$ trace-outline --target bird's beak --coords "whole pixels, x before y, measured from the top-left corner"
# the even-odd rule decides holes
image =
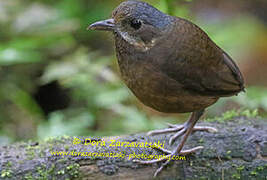
[[[99,21],[92,24],[86,29],[89,30],[97,30],[110,31],[114,31],[115,28],[115,24],[114,19],[106,19],[108,20]]]

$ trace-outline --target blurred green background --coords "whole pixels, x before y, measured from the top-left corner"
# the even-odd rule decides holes
[[[120,4],[121,0],[56,0],[0,0],[0,144],[7,144],[18,140],[37,139],[43,139],[47,137],[63,135],[88,136],[129,134],[165,127],[165,122],[178,123],[184,122],[189,114],[162,114],[142,105],[125,86],[120,78],[114,51],[112,34],[103,32],[86,31],[87,26],[92,22],[108,18],[115,7]],[[150,3],[164,12],[191,20],[205,30],[216,43],[232,56],[240,67],[246,81],[247,93],[241,93],[238,97],[224,98],[208,109],[203,119],[209,119],[220,115],[227,110],[236,109],[248,116],[255,116],[258,112],[260,116],[266,117],[267,112],[267,0],[261,0],[172,0],[146,0]],[[231,111],[223,115],[227,117],[234,115],[236,111]]]

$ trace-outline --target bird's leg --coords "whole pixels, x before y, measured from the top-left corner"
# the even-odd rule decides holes
[[[183,125],[178,125],[168,124],[169,128],[164,129],[160,130],[156,130],[148,132],[147,136],[148,135],[155,135],[159,134],[168,133],[177,132],[174,135],[173,134],[169,140],[169,143],[170,145],[179,137],[185,134],[189,126],[190,121],[188,121]],[[213,133],[218,131],[217,130],[217,129],[212,127],[206,126],[195,126],[194,128],[193,126],[193,131],[205,131]]]
[[[185,132],[181,142],[180,143],[172,152],[169,151],[161,148],[159,147],[155,147],[165,153],[169,154],[168,155],[162,158],[148,161],[135,160],[133,161],[142,164],[153,164],[153,163],[165,161],[157,170],[154,175],[155,178],[159,172],[170,162],[172,157],[176,155],[188,154],[194,152],[199,149],[200,149],[204,148],[200,146],[189,150],[183,151],[182,150],[183,147],[187,139],[193,130],[196,123],[202,115],[204,111],[205,110],[200,110],[202,111],[197,111],[192,113],[188,121],[184,127],[182,128],[185,129]]]

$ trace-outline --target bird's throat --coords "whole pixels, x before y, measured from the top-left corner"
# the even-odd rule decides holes
[[[131,45],[137,50],[144,52],[150,50],[156,43],[156,39],[152,39],[152,40],[148,42],[144,42],[141,38],[131,36],[128,32],[119,32],[118,34],[128,43]]]

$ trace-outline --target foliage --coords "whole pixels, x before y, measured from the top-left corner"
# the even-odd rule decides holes
[[[111,12],[120,2],[115,0],[107,1],[78,0],[74,1],[64,0],[53,1],[49,0],[37,1],[30,0],[26,1],[14,0],[10,1],[0,0],[0,120],[0,144],[27,138],[34,138],[41,139],[47,137],[65,134],[72,135],[102,135],[128,133],[163,127],[165,121],[173,123],[181,119],[182,123],[186,116],[180,116],[176,118],[172,116],[162,116],[150,110],[143,110],[144,106],[140,105],[136,99],[119,78],[117,65],[112,46],[112,36],[107,33],[100,32],[86,31],[86,27],[92,22],[109,17]],[[158,1],[146,0],[150,3],[164,12],[191,20],[205,29],[212,39],[242,63],[242,58],[251,52],[247,51],[259,42],[254,35],[258,33],[262,40],[266,29],[259,20],[249,14],[243,14],[234,18],[223,18],[216,21],[210,21],[195,12],[192,8],[197,1],[186,1],[162,0]],[[263,116],[267,111],[267,92],[265,87],[248,87],[246,94],[220,101],[208,111],[208,117],[220,114],[230,102],[247,109],[259,109]],[[62,90],[61,94],[66,91],[70,101],[64,108],[59,108],[46,112],[43,107],[37,100],[36,95],[42,86],[57,82]],[[239,115],[254,117],[257,111],[246,110],[241,112],[226,112],[221,119],[229,119]],[[56,99],[52,101],[54,105],[59,104]],[[47,93],[54,94],[55,90]]]

